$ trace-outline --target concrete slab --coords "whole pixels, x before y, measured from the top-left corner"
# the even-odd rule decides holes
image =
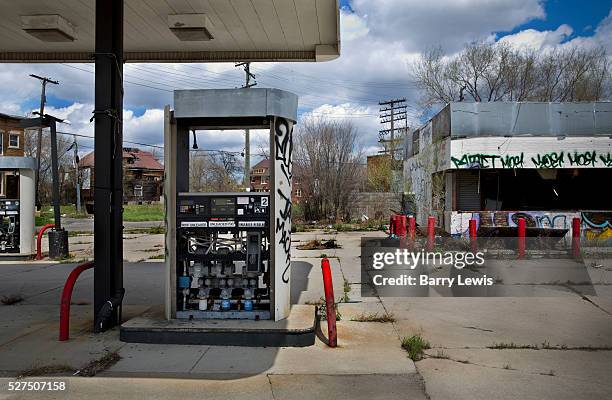
[[[596,384],[606,384],[612,387],[609,377],[612,370],[612,351],[551,350],[515,349],[511,350],[477,349],[431,349],[424,352],[428,355],[438,358],[441,354],[453,361],[473,364],[490,368],[517,370],[524,373],[548,375],[579,380]]]
[[[108,371],[107,375],[121,376],[122,375],[148,375],[152,376],[159,375],[185,376],[191,372],[193,368],[207,351],[211,348],[206,346],[175,345],[167,344],[163,345],[155,344],[134,344],[130,343],[123,346],[120,351],[121,360]]]
[[[361,400],[414,399],[426,399],[421,379],[416,374],[404,375],[389,375],[385,374],[332,376],[324,375],[273,375],[269,376],[275,398],[296,400],[305,399],[339,399]]]
[[[235,346],[308,346],[314,344],[315,312],[315,307],[307,305],[294,305],[291,309],[289,317],[281,321],[265,320],[254,320],[192,319],[178,319],[166,320],[159,311],[152,315],[138,317],[123,323],[120,329],[120,339],[125,342],[138,343],[224,345]]]
[[[598,400],[612,397],[612,389],[609,384],[604,384],[561,376],[550,376],[541,374],[501,368],[494,368],[440,359],[426,359],[418,363],[418,369],[425,381],[427,393],[432,400],[488,400],[492,399],[533,400],[549,399],[562,400],[589,399]]]
[[[612,316],[574,295],[573,297],[521,298],[382,298],[385,307],[393,312],[398,321],[396,325],[401,334],[407,336],[417,333],[422,334],[434,346],[451,348],[478,347],[482,348],[496,343],[539,344],[546,341],[553,345],[582,346],[612,346]]]
[[[60,378],[67,383],[67,391],[52,391],[17,393],[11,393],[7,391],[9,379],[0,379],[0,398],[8,400],[18,399],[71,400],[80,400],[85,398],[89,400],[130,399],[164,400],[169,399],[190,399],[203,398],[207,400],[274,400],[269,379],[265,375],[229,380],[161,379],[139,378],[98,377],[92,378]]]

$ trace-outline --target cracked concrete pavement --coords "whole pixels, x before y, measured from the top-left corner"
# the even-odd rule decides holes
[[[110,351],[118,351],[122,359],[94,378],[69,377],[68,393],[27,394],[28,398],[106,398],[111,395],[124,398],[159,398],[204,395],[208,398],[302,399],[317,398],[382,399],[483,399],[610,398],[612,394],[609,372],[612,368],[612,301],[609,271],[598,262],[587,262],[587,270],[596,287],[596,294],[582,294],[583,286],[559,287],[554,297],[458,298],[444,297],[410,298],[362,298],[359,247],[361,237],[382,233],[340,233],[336,235],[317,232],[294,234],[292,285],[292,304],[317,302],[323,294],[319,257],[323,252],[331,258],[335,295],[341,297],[346,283],[350,287],[349,302],[340,304],[342,319],[338,324],[339,349],[329,349],[320,341],[308,348],[243,348],[235,347],[128,344],[120,342],[116,329],[97,336],[91,333],[92,272],[86,271],[75,288],[73,311],[70,343],[56,342],[58,302],[62,282],[74,265],[62,264],[27,264],[0,265],[0,294],[21,292],[26,300],[15,306],[0,306],[0,374],[9,377],[36,365],[65,364],[77,367]],[[126,291],[124,319],[137,315],[162,302],[162,263],[146,262],[126,263],[124,268]],[[138,261],[163,253],[163,235],[125,235],[124,259]],[[401,338],[419,334],[431,344],[423,360],[413,363],[401,348]],[[335,237],[343,248],[323,250],[296,250],[295,245],[314,238]],[[92,247],[91,236],[71,237],[71,249],[76,259],[85,258]],[[386,312],[394,315],[395,323],[358,322],[350,320],[358,316]],[[5,390],[9,378],[0,380],[0,398],[21,398]],[[490,348],[496,344],[500,347],[546,347],[550,349]],[[548,285],[534,289],[548,294],[551,289]]]

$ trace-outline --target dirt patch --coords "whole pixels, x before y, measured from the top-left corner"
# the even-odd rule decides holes
[[[7,296],[3,296],[0,300],[1,303],[5,305],[11,305],[19,303],[23,301],[24,297],[20,295],[11,295]]]
[[[316,250],[333,249],[342,248],[337,243],[336,239],[322,240],[315,239],[298,246],[297,245],[297,249],[302,250]]]
[[[109,368],[118,362],[122,357],[115,351],[113,352],[108,352],[100,358],[92,361],[85,366],[78,370],[74,375],[85,376],[90,377]]]

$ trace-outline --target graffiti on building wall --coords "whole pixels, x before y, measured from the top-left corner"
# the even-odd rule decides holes
[[[496,168],[504,169],[527,168],[531,167],[536,168],[566,168],[570,167],[593,168],[608,168],[612,167],[612,155],[610,152],[604,153],[599,153],[595,150],[588,151],[556,151],[541,153],[528,157],[523,153],[499,155],[497,154],[473,153],[464,154],[459,157],[451,156],[451,162],[455,168],[495,169]]]
[[[275,228],[278,247],[283,251],[284,263],[282,278],[283,283],[289,283],[291,235],[291,189],[292,167],[292,124],[286,120],[281,118],[276,118],[274,129],[274,155],[277,173],[276,180],[276,202]],[[277,174],[279,169],[282,174]]]
[[[541,211],[480,211],[476,212],[451,212],[450,235],[457,237],[468,237],[469,219],[475,219],[478,227],[517,227],[519,218],[525,218],[527,228],[554,229],[564,229],[568,231],[567,235],[571,234],[572,219],[581,218],[581,234],[583,238],[590,240],[602,240],[607,243],[612,243],[612,211],[557,212]]]
[[[603,212],[594,211],[590,212],[582,212],[582,228],[585,238],[589,240],[602,240],[608,243],[612,243],[612,212]]]
[[[519,218],[525,218],[527,228],[554,229],[570,229],[574,217],[580,217],[580,213],[576,212],[559,212],[537,211],[480,211],[478,212],[453,212],[451,216],[451,235],[456,236],[463,236],[467,237],[468,233],[469,220],[473,218],[477,220],[477,227],[485,227],[489,228],[504,227],[517,227]]]

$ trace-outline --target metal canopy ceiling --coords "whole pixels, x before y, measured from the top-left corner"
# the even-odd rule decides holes
[[[125,0],[124,57],[126,62],[215,62],[243,60],[248,61],[326,61],[338,57],[340,49],[339,30],[339,9],[337,0]],[[92,62],[91,54],[94,50],[95,14],[95,0],[0,0],[0,62]],[[59,15],[74,27],[75,41],[45,42],[23,30],[22,17],[32,15]],[[210,24],[210,29],[213,39],[208,41],[182,41],[168,29],[168,16],[175,14],[205,14]]]

